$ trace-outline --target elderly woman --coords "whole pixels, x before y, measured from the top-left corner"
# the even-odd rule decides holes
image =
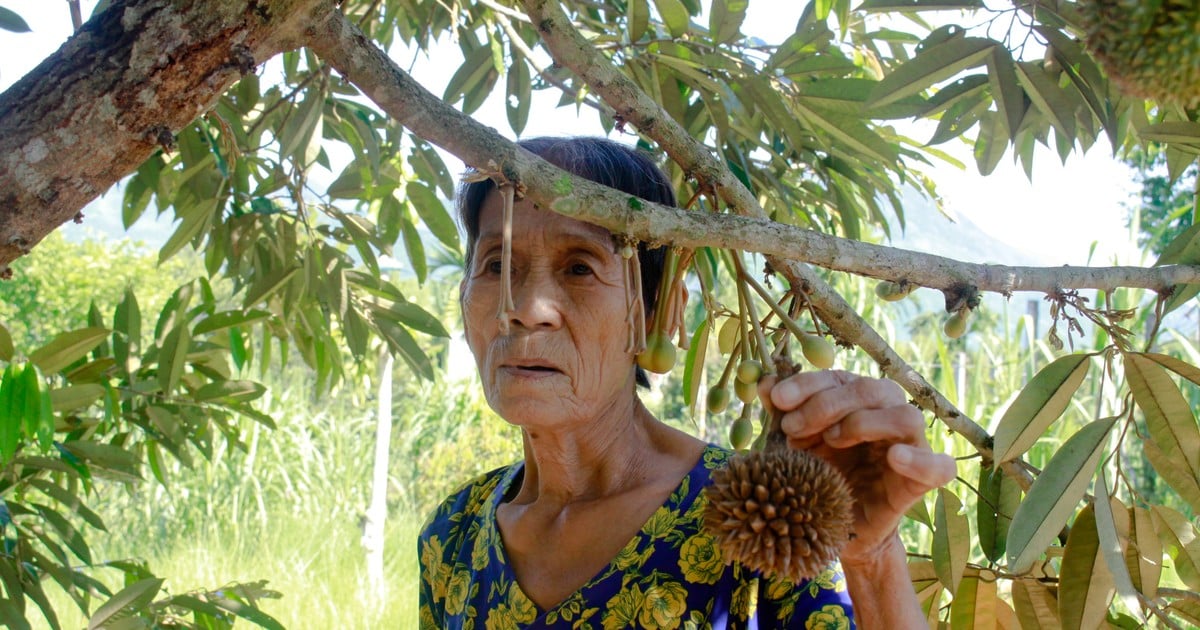
[[[478,477],[443,502],[419,537],[421,628],[829,628],[924,627],[896,528],[906,510],[925,493],[955,477],[954,460],[928,448],[923,417],[894,383],[836,371],[802,372],[781,381],[760,383],[760,397],[785,413],[781,424],[793,447],[802,445],[844,470],[874,470],[875,487],[856,487],[854,536],[836,564],[805,584],[764,577],[736,563],[725,565],[715,541],[701,526],[710,474],[728,459],[729,452],[663,424],[642,405],[635,388],[646,379],[628,351],[624,262],[610,232],[519,200],[513,208],[511,265],[512,309],[498,322],[497,308],[502,296],[503,200],[492,181],[464,184],[457,205],[467,236],[467,273],[460,286],[465,334],[478,366],[488,403],[502,418],[523,430],[524,460]],[[670,183],[648,158],[608,139],[542,139],[523,141],[524,148],[573,173],[651,201],[674,205]],[[645,307],[652,312],[663,258],[642,248],[641,255]],[[887,457],[870,459],[864,455],[873,443],[882,444]]]

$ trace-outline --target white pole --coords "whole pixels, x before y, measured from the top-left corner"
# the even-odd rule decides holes
[[[392,426],[392,388],[393,358],[385,344],[381,352],[381,365],[378,395],[376,439],[370,503],[364,520],[362,543],[366,551],[368,580],[371,593],[381,602],[386,596],[383,556],[384,544],[384,526],[387,514],[387,503],[389,449]]]

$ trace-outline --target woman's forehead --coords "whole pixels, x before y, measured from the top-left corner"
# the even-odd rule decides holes
[[[610,231],[605,228],[556,213],[550,210],[541,208],[526,199],[513,203],[513,226],[514,232],[532,229],[552,235],[556,238],[567,238],[573,240],[589,240],[607,244],[612,243],[613,237]],[[479,215],[479,241],[501,239],[503,230],[502,219],[503,215],[502,200],[499,194],[492,192],[485,200]]]

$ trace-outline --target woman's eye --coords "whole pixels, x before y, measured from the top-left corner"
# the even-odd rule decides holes
[[[502,269],[502,262],[498,259],[485,262],[484,266],[485,270],[489,273],[497,274],[501,273]]]
[[[589,265],[582,263],[576,263],[570,266],[570,273],[573,275],[590,275],[593,273],[592,269]]]

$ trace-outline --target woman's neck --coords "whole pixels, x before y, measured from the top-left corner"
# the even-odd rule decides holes
[[[656,421],[635,396],[626,409],[614,409],[585,425],[554,430],[524,428],[525,469],[520,488],[512,502],[516,504],[534,503],[566,505],[576,501],[597,499],[617,494],[643,484],[653,472],[651,464],[665,447],[663,430],[672,431]]]

